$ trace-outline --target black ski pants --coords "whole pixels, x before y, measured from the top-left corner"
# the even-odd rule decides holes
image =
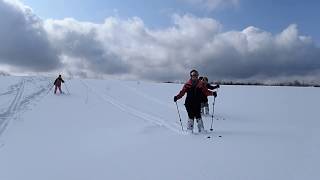
[[[194,119],[194,118],[198,119],[201,118],[201,104],[199,103],[195,103],[197,104],[185,104],[186,109],[188,114],[189,119]]]

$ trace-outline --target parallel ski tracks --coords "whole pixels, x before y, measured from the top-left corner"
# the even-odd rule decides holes
[[[116,107],[122,111],[126,113],[130,114],[136,117],[140,118],[144,120],[152,123],[156,125],[164,127],[174,132],[181,134],[181,127],[177,124],[170,123],[166,122],[166,120],[160,117],[158,117],[154,115],[148,114],[128,105],[122,103],[109,95],[105,94],[101,95],[102,94],[96,91],[91,88],[90,88],[88,84],[81,80],[82,84],[89,90],[99,97],[100,98]]]
[[[25,85],[25,81],[24,78],[21,82],[16,85],[12,85],[17,89],[15,89],[16,93],[13,100],[11,102],[8,108],[5,112],[0,114],[0,135],[2,134],[7,127],[9,123],[11,117],[13,117],[19,109],[19,105],[21,101],[23,94]]]
[[[0,137],[6,129],[12,119],[16,119],[19,118],[19,114],[29,108],[30,104],[34,103],[38,98],[45,97],[42,95],[46,94],[47,90],[50,88],[49,84],[47,85],[42,84],[49,81],[48,78],[39,78],[27,77],[23,77],[19,82],[10,86],[8,92],[2,93],[2,95],[6,95],[12,96],[13,94],[13,98],[6,110],[5,108],[0,115]],[[26,90],[27,87],[32,89],[32,91],[28,92]]]

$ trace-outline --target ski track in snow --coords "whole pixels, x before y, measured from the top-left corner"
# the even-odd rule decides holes
[[[1,111],[0,116],[0,136],[6,130],[8,125],[12,119],[18,119],[19,115],[30,107],[30,104],[34,103],[37,99],[46,97],[52,88],[51,79],[47,78],[42,78],[24,77],[20,82],[14,84],[9,87],[7,92],[0,93],[0,97],[4,95],[14,95],[13,99],[10,104],[8,108]],[[124,104],[112,96],[105,93],[101,93],[91,88],[90,87],[87,82],[80,80],[80,81],[84,86],[87,90],[86,92],[85,103],[87,104],[89,100],[89,91],[93,92],[97,96],[105,102],[109,103],[124,112],[152,123],[158,126],[164,127],[174,132],[181,134],[186,134],[183,132],[181,132],[181,127],[179,122],[171,123],[160,117],[142,111],[129,105]],[[127,89],[140,96],[150,101],[164,106],[170,109],[175,107],[166,104],[158,99],[148,96],[141,92],[136,88],[125,85],[118,83]],[[32,92],[26,95],[25,90],[26,86],[31,87],[37,87]],[[225,120],[225,118],[214,115],[214,120]],[[40,83],[38,83],[44,80],[47,84]],[[204,117],[205,118],[211,118],[211,114],[210,116]]]
[[[149,114],[145,113],[134,108],[130,106],[124,104],[114,98],[109,95],[100,93],[90,88],[88,84],[81,80],[80,80],[85,87],[96,95],[100,98],[116,107],[122,111],[152,123],[156,125],[164,127],[172,131],[177,133],[182,134],[180,125],[176,124],[171,124],[167,122],[163,119],[159,117]]]
[[[28,110],[29,106],[39,98],[37,97],[42,97],[43,94],[46,94],[48,89],[49,89],[50,85],[41,86],[37,86],[39,81],[44,81],[46,82],[50,80],[47,78],[42,79],[38,78],[28,77],[24,77],[19,83],[12,85],[9,87],[7,92],[3,93],[0,94],[1,95],[6,95],[15,94],[13,99],[10,104],[9,107],[0,113],[0,136],[7,128],[9,124],[12,119],[18,119],[20,113],[24,112],[24,111]],[[27,85],[30,87],[37,87],[33,89],[40,89],[38,90],[32,91],[31,93],[27,94],[25,91]]]
[[[214,120],[220,121],[218,120],[222,121],[223,119],[223,121],[227,119],[226,118],[220,115],[216,114],[213,115]],[[202,118],[209,119],[209,117],[211,121],[212,115],[213,114],[209,114],[207,115],[202,115]]]
[[[2,134],[8,125],[9,123],[10,117],[13,116],[18,109],[18,105],[21,100],[22,95],[24,90],[25,81],[23,79],[21,82],[15,85],[13,85],[11,89],[15,89],[16,93],[15,97],[14,98],[9,106],[9,107],[5,112],[0,114],[1,123],[0,126],[0,135]]]
[[[132,86],[126,85],[123,83],[116,82],[118,83],[118,85],[130,90],[136,94],[140,96],[153,102],[163,106],[166,107],[173,109],[175,109],[177,108],[173,105],[168,105],[168,103],[166,103],[158,99],[144,93],[143,93],[137,89],[138,88]],[[214,114],[213,117],[213,119],[217,121],[226,120],[226,118],[220,115],[216,114]],[[202,115],[202,119],[206,119],[210,118],[210,120],[211,122],[212,114],[208,114],[210,115]],[[178,129],[182,128],[180,127],[182,126],[176,125],[179,126]]]
[[[161,101],[160,100],[149,95],[147,95],[144,93],[143,93],[136,88],[128,85],[126,85],[123,83],[118,82],[118,85],[130,90],[138,95],[142,97],[158,104],[172,109],[176,109],[176,107],[175,106],[170,104],[170,106],[168,103]]]
[[[134,93],[140,96],[153,102],[168,108],[176,110],[176,106],[175,105],[171,105],[160,100],[144,93],[138,90],[138,88],[123,83],[117,82],[118,86],[121,86],[132,91]],[[222,121],[226,120],[226,118],[222,116],[215,113],[213,116],[213,119],[217,121]],[[208,120],[209,117],[211,123],[212,113],[208,115],[202,115],[202,119],[204,120]],[[179,126],[180,128],[182,127],[180,126]],[[212,112],[212,107],[211,110]]]

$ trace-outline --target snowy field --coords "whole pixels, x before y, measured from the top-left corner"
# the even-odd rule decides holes
[[[314,180],[320,179],[319,169],[320,165],[320,120],[319,116],[320,98],[320,88],[314,88],[234,86],[221,86],[216,99],[213,132],[209,134],[188,135],[182,133],[176,106],[172,98],[182,89],[182,84],[171,84],[113,80],[65,79],[66,83],[62,87],[67,94],[55,95],[50,90],[54,79],[42,77],[0,77],[0,180],[105,180],[109,179],[134,180]],[[184,127],[185,128],[187,118],[182,99],[178,103]],[[204,117],[205,128],[210,129],[211,117]],[[209,97],[211,112],[213,99]]]

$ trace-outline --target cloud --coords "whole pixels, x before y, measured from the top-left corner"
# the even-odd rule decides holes
[[[0,64],[12,67],[20,71],[31,71],[44,72],[59,67],[59,60],[57,54],[50,44],[47,38],[47,34],[43,27],[42,21],[35,15],[30,8],[17,1],[8,1],[0,0]]]
[[[246,28],[242,30],[224,31],[221,23],[211,18],[201,18],[190,14],[180,15],[176,14],[172,16],[172,25],[166,28],[158,29],[151,29],[146,26],[141,18],[135,17],[124,19],[113,17],[107,17],[103,23],[84,22],[69,18],[59,20],[51,19],[41,20],[31,13],[26,13],[26,8],[19,9],[1,1],[0,13],[12,16],[3,20],[7,26],[0,26],[0,39],[11,37],[10,43],[0,45],[0,62],[11,66],[36,72],[46,70],[60,72],[75,76],[88,77],[115,77],[129,79],[144,79],[160,81],[179,80],[188,78],[188,72],[194,68],[198,69],[202,75],[207,75],[211,80],[255,79],[263,80],[296,78],[309,79],[316,79],[320,77],[320,50],[310,38],[299,34],[298,26],[294,24],[290,25],[281,32],[274,34],[252,26]],[[14,24],[16,28],[11,33],[7,25]]]
[[[263,79],[284,77],[303,76],[307,76],[318,73],[320,69],[320,63],[319,59],[320,55],[320,49],[312,42],[311,38],[303,36],[299,36],[297,26],[294,24],[288,27],[280,33],[276,35],[263,31],[255,27],[249,27],[241,31],[226,32],[218,35],[213,42],[209,43],[207,49],[204,49],[202,54],[205,54],[203,61],[204,66],[200,66],[199,68],[204,70],[204,72],[209,73],[219,78],[233,78],[244,79],[263,78]],[[213,66],[207,66],[210,62]]]
[[[218,33],[221,29],[221,24],[212,19],[206,18],[199,18],[189,15],[182,16],[173,15],[174,26],[161,30],[152,30],[148,29],[140,18],[135,17],[127,20],[123,20],[113,17],[107,18],[103,24],[97,24],[85,22],[80,22],[74,19],[54,20],[49,20],[45,21],[45,28],[49,35],[51,43],[60,51],[64,58],[64,63],[66,67],[78,67],[72,70],[68,69],[67,71],[74,74],[76,70],[81,72],[81,74],[100,74],[121,76],[135,78],[143,78],[156,80],[160,80],[176,78],[178,74],[184,73],[185,69],[193,62],[189,57],[189,50],[198,49],[202,44],[208,40],[208,37]]]
[[[136,17],[128,20],[123,20],[116,18],[107,18],[103,24],[97,24],[80,22],[73,19],[56,20],[47,20],[45,27],[53,42],[64,55],[66,60],[70,58],[73,66],[88,74],[101,74],[157,80],[163,80],[182,79],[191,68],[197,68],[204,74],[217,79],[252,79],[257,78],[264,79],[281,77],[306,76],[319,72],[320,68],[319,59],[319,49],[315,45],[310,37],[300,36],[296,24],[289,26],[280,33],[275,35],[252,26],[240,31],[233,31],[223,32],[221,23],[211,18],[200,18],[190,15],[173,15],[173,26],[164,29],[152,30],[146,27],[142,20]]]
[[[240,4],[239,3],[240,0],[179,0],[193,5],[196,5],[202,8],[204,8],[209,11],[213,11],[218,9],[221,8],[232,7],[236,7]]]

